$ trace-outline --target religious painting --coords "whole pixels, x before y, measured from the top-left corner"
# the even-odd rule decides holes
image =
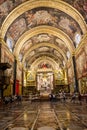
[[[75,22],[72,21],[68,18],[66,16],[60,16],[60,21],[59,21],[59,25],[61,28],[65,29],[67,33],[72,34],[73,37],[73,34],[72,33],[76,32],[76,29],[75,29],[76,28],[75,26],[76,26]],[[75,25],[74,24],[75,24]],[[65,25],[66,25],[66,26]],[[74,25],[74,26],[73,26]]]
[[[41,34],[35,35],[35,36],[30,38],[27,42],[24,43],[21,49],[20,53],[23,55],[24,55],[24,53],[28,51],[32,45],[39,44],[42,42],[49,42],[49,43],[57,45],[60,49],[61,47],[61,51],[63,48],[63,52],[64,52],[66,56],[66,52],[69,52],[69,50],[62,40],[52,35],[51,35],[44,33],[45,34]],[[39,51],[37,52],[41,51],[39,52],[44,51],[50,51],[48,52],[52,53],[50,52],[55,53],[55,51],[52,51],[55,49],[47,47],[42,47],[40,48],[35,50],[36,52]]]
[[[81,30],[79,26],[74,19],[73,19],[68,15],[63,12],[56,9],[46,8],[47,7],[43,7],[41,8],[36,9],[38,8],[34,9],[32,9],[32,10],[25,13],[25,17],[28,24],[28,28],[30,28],[41,25],[47,25],[57,27],[61,29],[67,33],[71,38],[71,40],[74,36],[74,33],[76,33],[78,29],[79,32],[81,32]]]
[[[55,75],[55,80],[59,80],[57,81],[61,80],[64,80],[64,74],[63,69],[59,68],[60,69],[56,70]]]
[[[38,66],[38,69],[51,68],[53,67],[48,63],[46,62],[41,62]]]
[[[68,35],[69,35],[72,40],[73,40],[76,32],[79,32],[81,36],[82,34],[81,29],[76,21],[68,15],[61,11],[57,9],[55,9],[44,7],[39,8],[41,7],[30,10],[26,12],[16,19],[9,29],[8,31],[11,36],[14,40],[15,41],[17,41],[20,36],[28,29],[34,28],[34,27],[42,25],[46,25],[55,27],[60,29]],[[40,42],[53,40],[51,43],[53,43],[54,40],[54,39],[52,39],[51,35],[43,34],[36,36],[31,40],[33,41],[37,41],[34,43]],[[12,33],[15,32],[14,34]]]
[[[59,39],[61,38],[54,37],[55,41],[55,43],[60,49],[61,47],[61,51],[62,49],[66,56],[66,52],[69,51],[68,47],[66,45],[63,40]]]
[[[0,25],[1,25],[3,21],[4,21],[7,16],[12,10],[13,9],[18,6],[18,5],[22,3],[23,0],[0,0]]]
[[[64,42],[60,39],[54,36],[49,34],[43,33],[44,34],[40,34],[33,36],[35,37],[32,37],[26,42],[24,44],[21,51],[23,50],[24,52],[28,50],[28,48],[29,48],[33,45],[39,43],[46,42],[50,42],[48,43],[54,44],[61,48],[62,49],[66,50],[65,51],[65,53],[68,49]]]
[[[9,33],[10,35],[14,40],[14,41],[18,41],[16,40],[18,39],[21,34],[22,36],[22,34],[26,29],[26,22],[24,18],[19,18],[18,20],[17,18],[17,22],[16,20],[9,29],[8,33],[7,34]]]
[[[72,65],[68,67],[68,82],[71,83],[73,82],[74,73],[73,66]]]
[[[8,14],[8,9],[9,11],[7,4],[7,2],[4,2],[4,3],[0,5],[0,25],[1,25],[5,18]]]
[[[48,42],[52,39],[52,35],[47,34],[45,33],[41,33],[43,34],[39,34],[31,38],[31,39],[33,43],[33,44],[38,43],[44,42]]]
[[[0,4],[1,4],[7,0],[0,0]]]
[[[54,25],[57,25],[58,18],[55,16],[53,18],[51,14],[55,11],[51,12],[50,10],[49,12],[45,10],[41,10],[36,12],[34,16],[32,13],[32,9],[29,14],[27,11],[25,14],[25,15],[27,19],[28,23],[28,27],[31,28],[31,25],[32,27],[35,23],[39,24],[37,23],[41,24],[46,23],[44,24],[49,23],[49,25],[52,25],[54,22]],[[12,10],[12,9],[16,8],[19,4],[23,4],[21,3],[28,1],[26,0],[0,0],[0,20],[1,18],[0,22],[0,26],[4,20],[7,16]],[[63,0],[63,1],[68,3],[75,8],[81,13],[87,23],[87,1],[85,0]],[[69,20],[68,22],[67,16],[65,19],[68,23],[67,22],[68,31],[70,31],[69,28]],[[72,27],[74,27],[74,23],[71,28],[73,28],[74,30],[76,29]],[[63,26],[63,25],[62,23],[62,27],[66,28]],[[50,15],[49,13],[50,11]],[[36,19],[37,17],[37,21]],[[60,14],[59,15],[60,17]]]
[[[87,21],[87,0],[63,0],[63,1],[68,3],[75,8],[77,9],[75,10],[78,10],[85,19],[86,23]]]
[[[53,89],[53,73],[49,72],[50,73],[38,73],[37,76],[37,90],[40,91],[40,95],[49,95]]]
[[[24,43],[20,51],[20,54],[21,52],[23,56],[25,53],[26,52],[27,52],[32,45],[41,43],[42,42],[53,42],[51,41],[53,38],[53,36],[49,36],[48,34],[38,34],[40,35],[35,35],[35,36],[30,38],[29,40]],[[38,50],[36,48],[36,51],[41,51],[46,50],[48,51],[50,49],[47,47],[43,47],[45,48],[41,48]]]
[[[24,43],[20,51],[20,52],[23,56],[25,53],[25,51],[26,53],[29,49],[33,44],[32,45],[32,40],[30,39]]]
[[[49,47],[44,47],[46,46],[38,48],[38,51],[40,52],[44,51],[42,52],[47,51],[48,52],[49,51]]]
[[[83,69],[85,69],[86,61],[86,59],[85,61],[86,57],[84,51],[80,51],[80,52],[76,59],[76,66],[78,78],[79,78],[83,75],[85,70]]]
[[[34,72],[29,71],[27,75],[27,81],[35,81],[35,76]]]

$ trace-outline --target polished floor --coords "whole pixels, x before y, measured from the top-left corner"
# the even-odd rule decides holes
[[[83,102],[81,106],[79,103],[71,103],[70,101],[62,102],[59,101],[55,102],[46,101],[38,102],[32,102],[32,103],[29,101],[23,101],[22,104],[13,104],[9,106],[5,107],[0,107],[0,130],[87,130],[87,104]]]

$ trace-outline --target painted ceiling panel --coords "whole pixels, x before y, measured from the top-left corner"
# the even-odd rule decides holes
[[[1,16],[0,14],[1,21],[0,25],[1,24],[8,14],[15,8],[20,4],[25,2],[29,0],[0,0],[0,12]],[[61,0],[65,2],[66,2],[78,10],[84,18],[87,23],[87,1],[85,0]]]
[[[42,61],[38,66],[39,69],[46,68],[52,68],[52,67],[49,63],[45,62],[43,63]]]
[[[16,20],[17,21],[13,23],[9,30],[7,34],[9,33],[10,35],[14,40],[14,41],[18,41],[17,40],[23,32],[25,32],[27,28],[26,26],[26,22],[24,18],[18,18],[20,19]]]
[[[59,61],[59,60],[63,62],[64,61],[64,57],[62,56],[62,54],[60,54],[58,51],[55,50],[56,49],[50,48],[50,47],[41,47],[33,51],[32,51],[28,54],[28,56],[26,57],[26,61],[29,61],[29,64],[31,60],[33,63],[38,58],[44,56],[52,57],[56,62]],[[32,58],[33,58],[33,61],[32,61]],[[35,51],[35,54],[34,54]],[[32,56],[34,56],[32,57]],[[34,58],[33,58],[34,57]]]
[[[66,44],[64,44],[64,42],[60,39],[52,35],[49,35],[49,34],[40,34],[40,35],[37,35],[31,38],[30,38],[30,40],[25,43],[24,44],[21,50],[20,50],[20,53],[25,54],[29,49],[32,45],[35,45],[35,44],[41,44],[41,42],[50,42],[51,44],[54,44],[57,45],[59,48],[64,49],[64,52],[66,55],[67,51],[69,51],[67,46],[66,46]],[[44,48],[40,49],[42,51],[44,50]],[[50,52],[52,52],[50,51]],[[47,47],[46,48],[47,48]],[[48,49],[47,49],[48,50]],[[52,49],[51,49],[52,50]],[[39,51],[39,50],[38,50]]]
[[[13,41],[17,41],[20,36],[28,29],[35,28],[33,27],[44,25],[52,26],[60,29],[68,35],[69,35],[69,37],[73,40],[74,40],[75,34],[78,33],[81,35],[82,35],[82,32],[77,22],[71,17],[63,12],[59,10],[50,8],[43,7],[41,8],[36,8],[24,13],[21,17],[20,19],[20,17],[16,19],[12,25],[10,26],[7,35],[9,32],[10,36],[15,40]]]
[[[20,53],[24,54],[27,50],[28,51],[29,48],[33,45],[32,40],[29,40],[25,42],[20,51]]]

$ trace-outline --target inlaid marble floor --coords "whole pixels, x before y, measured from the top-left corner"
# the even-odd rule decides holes
[[[17,105],[10,108],[3,108],[5,109],[0,108],[0,130],[87,130],[87,104],[79,105],[81,104],[76,104],[68,102],[64,103],[58,102],[33,102],[31,103],[27,101],[26,102],[22,102],[22,104]]]

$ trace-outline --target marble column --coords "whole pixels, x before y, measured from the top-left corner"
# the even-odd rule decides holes
[[[75,92],[79,92],[78,80],[77,77],[76,64],[76,60],[74,54],[72,57],[73,63],[74,75],[74,79],[75,83],[74,90]]]
[[[15,57],[14,59],[14,77],[13,90],[13,95],[15,95],[16,89],[16,77],[17,73],[16,75],[17,71],[17,61]]]

